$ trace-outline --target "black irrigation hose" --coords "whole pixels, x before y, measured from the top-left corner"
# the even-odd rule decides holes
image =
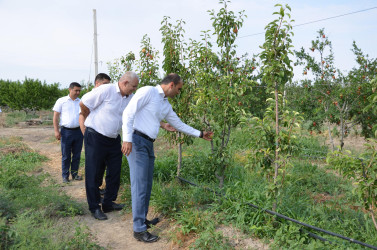
[[[269,214],[274,215],[280,218],[288,220],[295,223],[315,230],[324,233],[343,239],[349,241],[349,242],[358,244],[372,249],[376,249],[377,250],[377,247],[354,239],[343,236],[339,234],[328,231],[308,224],[299,221],[288,217],[273,211],[267,209],[263,209],[251,203],[245,203],[248,205],[252,207],[263,211]],[[200,186],[187,180],[182,178],[183,177],[176,176],[176,178],[193,186],[200,187]],[[206,189],[216,193],[217,195],[226,196],[208,188],[204,188]],[[318,237],[318,239],[323,237]]]
[[[304,229],[301,228],[299,229],[300,233],[304,234],[304,233],[309,235],[310,237],[321,240],[322,241],[326,242],[326,241],[330,243],[331,244],[332,244],[334,243],[329,240],[322,237],[311,232],[307,231]]]

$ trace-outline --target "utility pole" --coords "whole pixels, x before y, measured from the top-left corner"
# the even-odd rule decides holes
[[[98,56],[97,39],[97,26],[96,13],[96,9],[93,9],[93,13],[94,27],[94,54],[95,60],[94,58],[95,70],[95,77],[97,76],[98,72]]]

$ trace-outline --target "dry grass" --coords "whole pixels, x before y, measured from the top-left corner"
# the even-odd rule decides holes
[[[261,250],[269,249],[268,245],[263,243],[260,239],[250,237],[250,235],[247,235],[241,232],[240,230],[233,227],[229,226],[222,225],[216,230],[222,232],[223,236],[227,238],[228,238],[229,242],[234,249],[263,249]]]
[[[0,137],[0,145],[2,145],[0,148],[0,153],[3,154],[15,154],[23,152],[31,152],[31,150],[28,146],[23,143],[22,142],[22,138],[17,136],[12,136],[8,137]]]

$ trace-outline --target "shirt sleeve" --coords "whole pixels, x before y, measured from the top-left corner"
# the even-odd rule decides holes
[[[106,97],[108,93],[108,90],[112,87],[109,85],[103,85],[103,88],[102,86],[98,87],[87,93],[81,98],[82,103],[90,110],[92,110],[98,107],[103,102]]]
[[[62,109],[62,105],[63,101],[62,103],[62,98],[59,98],[56,102],[52,110],[56,112],[61,113]]]
[[[149,87],[143,87],[138,90],[132,98],[131,100],[123,112],[122,121],[122,127],[123,137],[122,137],[124,142],[132,142],[133,126],[136,113],[150,101],[151,95],[151,91],[153,91],[153,88]]]
[[[165,118],[165,120],[177,130],[180,132],[184,133],[191,136],[198,137],[200,136],[200,131],[191,127],[186,124],[182,122],[175,112],[173,110],[170,104],[169,106],[169,110]]]

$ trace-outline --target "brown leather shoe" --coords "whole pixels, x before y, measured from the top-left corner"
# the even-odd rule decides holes
[[[144,243],[149,243],[156,242],[159,238],[158,236],[150,234],[148,231],[143,231],[145,232],[134,232],[134,238],[138,240],[139,241],[146,242]]]

